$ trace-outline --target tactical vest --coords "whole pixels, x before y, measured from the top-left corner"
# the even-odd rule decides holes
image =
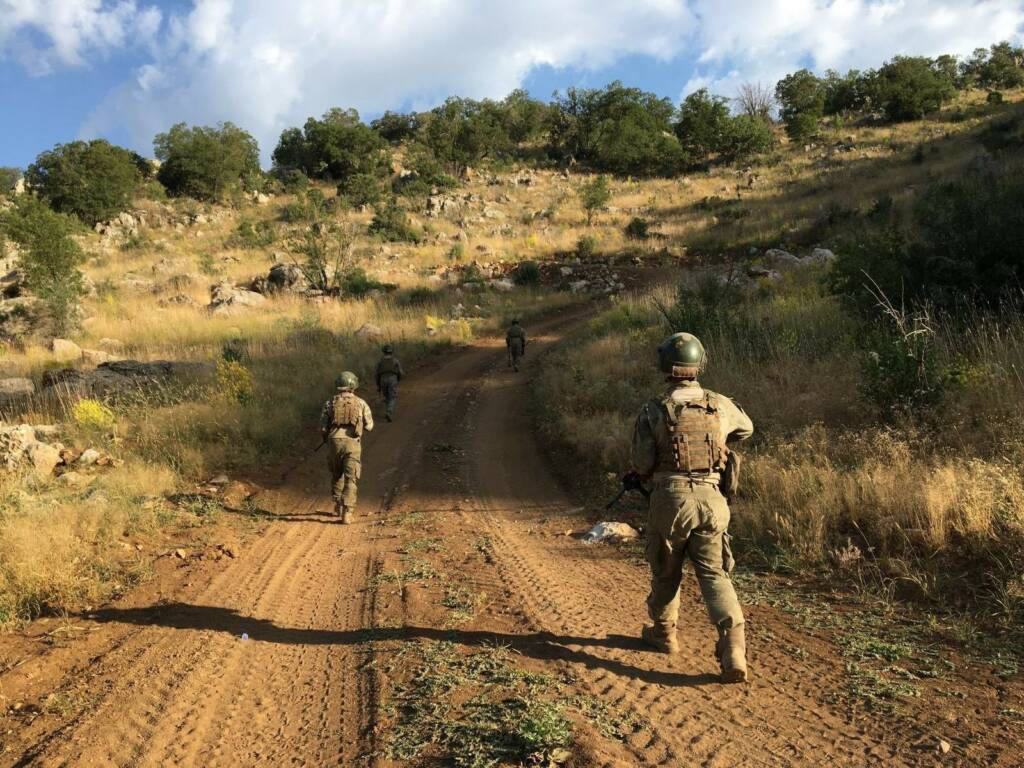
[[[332,403],[332,431],[345,428],[348,435],[359,438],[363,435],[363,413],[362,404],[353,392],[343,392],[334,397]]]
[[[390,374],[394,375],[398,375],[400,366],[395,358],[391,356],[385,356],[380,361],[378,365],[378,375],[386,375]]]
[[[721,472],[726,466],[728,450],[721,436],[721,422],[717,406],[706,392],[703,398],[681,403],[667,396],[661,404],[668,436],[668,451],[659,451],[658,471],[684,473],[690,475],[708,475]]]

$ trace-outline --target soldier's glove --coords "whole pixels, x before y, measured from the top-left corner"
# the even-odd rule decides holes
[[[643,480],[639,473],[635,471],[630,471],[623,476],[621,481],[623,488],[629,491],[637,491],[641,493],[646,497],[649,493],[643,484]]]

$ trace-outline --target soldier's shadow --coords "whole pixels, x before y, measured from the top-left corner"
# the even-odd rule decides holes
[[[110,607],[84,614],[79,617],[102,623],[113,622],[185,630],[226,632],[240,638],[245,633],[249,641],[301,645],[332,645],[347,646],[393,640],[407,641],[416,639],[451,642],[466,646],[479,647],[505,646],[531,658],[579,663],[589,668],[600,668],[619,675],[665,686],[700,686],[719,682],[717,675],[706,673],[691,674],[641,666],[626,660],[612,658],[588,652],[587,648],[616,649],[650,656],[652,667],[663,664],[666,657],[654,654],[637,638],[614,634],[601,637],[562,635],[546,632],[515,634],[477,630],[451,629],[415,626],[342,630],[312,629],[279,626],[270,620],[245,616],[230,608],[170,602],[156,605],[133,608]]]

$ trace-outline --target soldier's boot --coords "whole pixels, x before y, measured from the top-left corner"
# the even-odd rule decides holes
[[[718,658],[721,670],[721,682],[726,683],[736,683],[747,682],[747,667],[745,655],[745,627],[743,623],[739,625],[728,629],[719,627],[719,639],[716,644],[716,654]]]
[[[661,652],[670,655],[676,655],[679,651],[679,647],[675,627],[671,627],[667,625],[657,624],[653,626],[645,625],[641,631],[641,638],[643,642]]]
[[[351,508],[347,506],[342,507],[341,519],[341,523],[345,525],[351,524],[352,520],[352,515]]]
[[[343,503],[337,500],[334,504],[334,515],[340,518],[343,514]]]

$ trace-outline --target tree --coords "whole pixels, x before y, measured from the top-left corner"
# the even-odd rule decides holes
[[[586,214],[588,227],[592,222],[593,215],[611,199],[611,193],[605,175],[599,175],[584,184],[576,191]]]
[[[92,141],[77,141],[57,146],[40,154],[26,172],[26,185],[49,203],[54,210],[75,215],[89,225],[109,219],[130,206],[132,194],[141,178],[133,153],[99,138]]]
[[[795,141],[803,141],[813,137],[817,134],[819,122],[824,113],[825,99],[825,90],[824,83],[807,69],[802,69],[785,77],[777,83],[775,92],[780,105],[780,115],[790,138]]]
[[[845,76],[833,70],[828,70],[823,82],[825,94],[823,111],[825,115],[837,115],[846,114],[863,109],[867,104],[867,84],[873,74],[864,75],[857,70],[849,70]]]
[[[682,149],[692,161],[704,161],[713,154],[719,153],[724,145],[731,118],[726,98],[710,95],[706,88],[701,88],[685,98],[679,110],[679,119],[675,126],[675,131]]]
[[[14,167],[0,166],[0,195],[8,195],[14,191],[18,181],[22,176],[21,169]]]
[[[919,119],[938,109],[955,94],[955,88],[947,73],[937,69],[931,59],[924,57],[908,57],[898,56],[883,65],[873,76],[868,87],[873,103],[878,106],[889,120],[896,122]]]
[[[726,130],[719,148],[719,157],[726,162],[735,162],[745,160],[755,155],[770,151],[775,145],[776,139],[771,125],[761,117],[741,114],[730,118],[726,126]]]
[[[757,117],[766,122],[770,122],[777,103],[774,93],[769,85],[763,85],[759,83],[748,83],[741,84],[736,100],[741,112],[751,117]]]
[[[277,173],[287,169],[299,169],[311,178],[329,179],[343,184],[350,176],[365,175],[382,178],[390,173],[391,159],[386,142],[380,133],[362,123],[356,110],[332,108],[319,120],[309,117],[302,130],[291,128],[284,131],[273,153],[273,160]]]
[[[976,49],[970,58],[960,66],[961,85],[985,88],[1012,88],[1024,85],[1024,48],[1016,47],[1007,42],[1001,42],[990,47]]]
[[[518,144],[534,139],[541,134],[544,128],[546,115],[548,107],[543,101],[531,98],[528,92],[524,89],[516,89],[511,92],[498,104],[502,123],[509,138],[513,143]]]
[[[175,124],[168,132],[159,134],[154,139],[155,155],[161,162],[157,177],[171,195],[191,197],[198,200],[222,200],[233,190],[240,188],[253,188],[260,175],[258,144],[249,133],[229,122],[224,122],[215,127],[203,126],[190,127],[183,123]]]
[[[672,133],[672,120],[675,110],[670,100],[635,88],[627,88],[617,81],[602,89],[568,89],[564,96],[556,93],[549,115],[548,124],[553,152],[560,157],[584,162],[596,169],[623,175],[673,175],[685,164],[685,153]]]
[[[424,143],[451,175],[460,176],[470,167],[489,157],[497,156],[512,150],[513,143],[503,123],[501,109],[495,102],[488,100],[477,101],[470,99],[452,97],[425,115],[424,122],[420,135]]]
[[[393,145],[398,145],[415,137],[419,127],[419,117],[414,113],[401,113],[386,111],[383,115],[370,123],[370,128],[380,135],[383,139]]]
[[[0,228],[24,249],[19,263],[24,274],[26,287],[44,304],[52,319],[55,333],[65,333],[74,322],[78,300],[83,292],[83,282],[79,266],[84,260],[84,253],[72,237],[80,226],[69,216],[52,211],[43,201],[28,195],[18,197],[14,207],[0,215]]]

